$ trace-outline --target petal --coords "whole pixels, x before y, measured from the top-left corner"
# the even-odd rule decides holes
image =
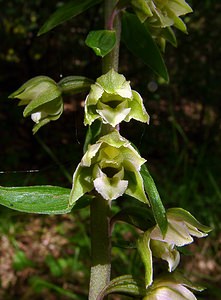
[[[111,70],[97,79],[97,83],[99,83],[106,92],[110,94],[118,94],[125,98],[130,98],[131,96],[131,89],[129,83],[126,83],[126,80],[124,76],[120,74],[119,74],[112,69]]]
[[[169,272],[171,272],[175,270],[178,265],[180,261],[180,256],[179,252],[176,249],[175,250],[173,245],[163,242],[155,240],[151,240],[151,247],[153,254],[155,257],[160,258],[167,261],[168,263],[168,268]]]
[[[183,286],[178,284],[168,284],[168,286],[167,287],[165,282],[165,286],[160,287],[152,290],[151,292],[147,294],[147,296],[142,299],[147,300],[169,300],[173,299],[178,300],[197,300],[193,293]]]
[[[136,169],[136,171],[140,171],[141,166],[146,162],[146,160],[140,156],[138,152],[130,145],[126,146],[128,147],[122,147],[121,151],[124,158],[123,164],[126,170],[132,171],[133,173]]]
[[[87,192],[90,192],[93,188],[92,178],[91,173],[91,169],[89,168],[85,168],[83,167],[79,164],[74,173],[73,178],[73,182],[72,189],[70,195],[69,202],[69,206],[71,206],[82,196]]]
[[[132,118],[141,122],[143,122],[149,124],[149,116],[143,104],[143,100],[140,95],[140,94],[135,91],[132,91],[133,97],[131,101],[129,103],[129,107],[131,107],[131,111],[125,121],[129,122]]]
[[[91,106],[93,105],[89,106],[85,105],[85,112],[84,119],[84,123],[85,127],[87,125],[91,125],[96,119],[100,118],[99,114],[96,111],[96,106]]]
[[[120,180],[118,176],[115,175],[113,178],[108,178],[106,174],[100,170],[99,169],[100,176],[94,180],[94,186],[96,190],[104,199],[109,200],[113,200],[123,195],[127,187],[128,183],[126,180]]]
[[[128,108],[128,104],[127,101],[125,101],[121,103],[115,108],[111,108],[110,106],[103,103],[99,103],[99,109],[96,110],[96,112],[100,115],[104,122],[105,123],[112,125],[114,127],[118,124],[123,121],[130,112],[130,110],[132,109]]]
[[[200,231],[195,227],[187,223],[185,223],[187,227],[190,234],[191,235],[195,237],[202,238],[200,237],[204,237],[208,235],[207,233],[204,233]]]
[[[169,219],[173,220],[182,221],[188,226],[188,224],[206,233],[210,232],[212,229],[209,227],[202,224],[189,212],[181,208],[171,208],[167,210],[167,215]]]
[[[91,87],[90,91],[87,97],[85,102],[85,106],[96,105],[98,101],[102,96],[104,92],[104,89],[99,84],[95,83],[96,84],[92,84]]]
[[[41,119],[46,117],[48,115],[46,114],[41,112],[37,112],[32,114],[31,113],[31,118],[35,123],[39,123],[39,122]]]
[[[168,220],[168,228],[165,237],[163,238],[162,234],[158,226],[157,227],[156,225],[151,234],[151,238],[155,240],[157,240],[169,243],[170,244],[174,244],[178,246],[183,246],[189,244],[193,242],[193,238],[191,237],[185,224],[183,223],[185,222],[180,222]]]
[[[113,130],[112,132],[106,135],[101,137],[99,140],[100,142],[105,143],[109,145],[114,147],[119,148],[123,146],[126,147],[130,145],[130,142],[128,140],[121,136],[117,130]]]
[[[101,143],[97,143],[95,144],[89,145],[88,149],[84,155],[81,162],[81,165],[87,167],[91,166],[91,162],[92,158],[94,158],[101,146]]]
[[[125,193],[128,195],[133,197],[142,202],[149,204],[149,202],[144,191],[143,179],[142,178],[139,172],[135,171],[136,172],[126,171],[125,169],[125,179],[128,180],[128,187]]]
[[[186,15],[184,14],[190,13],[192,12],[192,8],[183,0],[170,0],[167,5],[167,9],[168,8],[173,11],[176,15],[177,16]]]

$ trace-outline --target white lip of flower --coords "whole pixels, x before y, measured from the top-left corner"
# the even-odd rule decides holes
[[[31,118],[34,122],[38,124],[40,120],[47,116],[47,114],[43,112],[37,112],[32,114],[31,113]]]

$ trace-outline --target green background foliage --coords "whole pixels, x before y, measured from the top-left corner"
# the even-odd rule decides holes
[[[207,242],[200,240],[194,248],[188,248],[187,252],[193,251],[196,263],[192,265],[187,260],[182,262],[187,274],[192,274],[193,279],[200,276],[209,288],[197,298],[202,299],[219,299],[219,278],[221,259],[219,252],[221,201],[220,157],[221,153],[220,130],[221,111],[220,100],[221,61],[220,22],[219,14],[221,6],[218,1],[209,0],[201,2],[195,0],[190,2],[195,12],[185,18],[190,35],[177,32],[178,48],[167,45],[165,58],[170,77],[170,84],[152,73],[139,58],[133,57],[122,43],[119,73],[123,73],[131,83],[133,88],[139,91],[144,99],[146,108],[151,118],[149,127],[134,122],[122,124],[121,132],[140,149],[142,155],[147,161],[165,207],[180,206],[194,214],[202,223],[212,226],[214,230]],[[101,22],[102,11],[96,6],[44,35],[37,37],[37,32],[47,18],[56,8],[54,3],[49,1],[6,1],[0,0],[0,37],[1,41],[0,60],[0,128],[1,145],[0,150],[1,165],[0,182],[1,186],[39,185],[44,184],[57,185],[70,188],[70,178],[82,156],[84,139],[87,130],[83,125],[83,102],[85,94],[65,96],[64,113],[59,121],[44,127],[34,138],[32,134],[32,120],[22,119],[22,108],[17,108],[17,101],[7,100],[8,96],[29,78],[39,75],[51,76],[57,82],[63,77],[71,75],[83,75],[93,79],[100,76],[101,70],[100,58],[96,57],[91,49],[85,46],[85,40],[90,30],[99,30],[104,26]],[[74,299],[86,299],[89,259],[88,214],[87,210],[65,216],[47,217],[20,214],[1,207],[0,238],[0,257],[1,271],[4,262],[11,277],[7,281],[2,281],[5,273],[0,272],[0,298],[11,300],[16,297],[20,299],[42,299],[43,295],[49,299],[69,299],[65,293],[66,289],[77,295]],[[143,268],[136,263],[137,259],[131,246],[137,233],[128,225],[118,224],[113,238],[117,247],[113,248],[114,275],[120,275],[122,268],[138,274]],[[53,249],[41,242],[49,239]],[[124,244],[120,235],[120,230],[128,243]],[[118,200],[115,207],[123,207],[122,201]],[[39,251],[43,251],[42,259],[36,255]],[[70,229],[71,222],[75,224],[74,229]],[[69,282],[72,274],[75,281]],[[42,291],[34,296],[33,291]],[[64,247],[68,241],[72,246]],[[134,264],[129,264],[128,257]],[[29,249],[33,242],[33,250]],[[127,248],[122,251],[120,247]]]

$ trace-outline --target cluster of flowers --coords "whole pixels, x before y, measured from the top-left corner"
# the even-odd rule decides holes
[[[170,42],[174,47],[177,44],[175,35],[172,26],[185,33],[187,33],[186,23],[180,18],[182,16],[192,12],[191,7],[187,4],[185,0],[131,0],[131,4],[137,16],[140,20],[146,27],[163,51],[165,50],[166,41]]]
[[[70,197],[70,207],[86,193],[93,191],[101,195],[104,201],[111,201],[125,194],[129,195],[144,203],[150,204],[144,190],[144,185],[140,170],[145,161],[126,138],[121,136],[117,128],[120,122],[124,121],[128,122],[133,119],[149,124],[149,118],[140,95],[131,89],[130,84],[124,77],[111,69],[107,74],[101,75],[92,86],[85,102],[85,125],[90,125],[97,119],[110,126],[109,133],[100,137],[94,144],[89,145],[73,176],[73,184]],[[173,272],[179,263],[180,255],[176,247],[187,245],[193,241],[192,236],[199,237],[205,237],[209,229],[201,224],[188,212],[178,208],[167,210],[168,228],[164,237],[157,225],[144,233],[138,240],[138,250],[144,262],[146,273],[145,278],[147,293],[143,300],[172,299],[182,300],[197,299],[187,287],[194,288],[181,280],[177,280],[174,276],[153,280],[153,266],[152,257],[160,258],[167,261],[169,272]],[[19,105],[27,105],[24,111],[24,116],[31,115],[32,120],[36,123],[34,127],[34,132],[50,121],[58,119],[63,110],[62,91],[59,85],[49,78],[44,76],[39,76],[30,80],[14,93],[10,97],[20,99]]]

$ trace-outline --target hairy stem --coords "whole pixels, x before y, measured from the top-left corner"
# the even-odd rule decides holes
[[[120,38],[121,34],[121,25],[120,18],[119,14],[118,14],[114,12],[114,7],[117,1],[115,0],[105,0],[105,28],[111,30],[115,30],[116,34],[116,38],[117,38],[115,46],[111,52],[103,58],[102,69],[103,73],[104,73],[108,72],[112,67],[115,71],[118,71],[119,57]],[[113,17],[115,17],[114,19],[113,21]]]
[[[95,197],[91,204],[91,259],[92,263],[91,270],[90,279],[89,300],[96,300],[98,296],[104,287],[108,284],[110,280],[111,266],[111,249],[110,226],[110,222],[109,218],[110,212],[110,207],[108,202],[100,196]],[[104,74],[113,68],[116,71],[118,71],[119,51],[120,39],[120,20],[118,16],[114,18],[115,14],[114,11],[114,7],[116,3],[116,0],[104,0],[105,28],[107,29],[116,30],[117,40],[115,47],[107,56],[105,56],[102,62],[102,70]],[[114,129],[110,126],[104,125],[103,126],[102,134],[106,134]]]
[[[91,257],[92,261],[91,272],[90,285],[89,300],[95,300],[103,288],[109,283],[110,279],[110,273],[111,269],[110,258],[111,247],[109,221],[109,207],[108,202],[101,197],[97,196],[92,202],[91,207]]]

